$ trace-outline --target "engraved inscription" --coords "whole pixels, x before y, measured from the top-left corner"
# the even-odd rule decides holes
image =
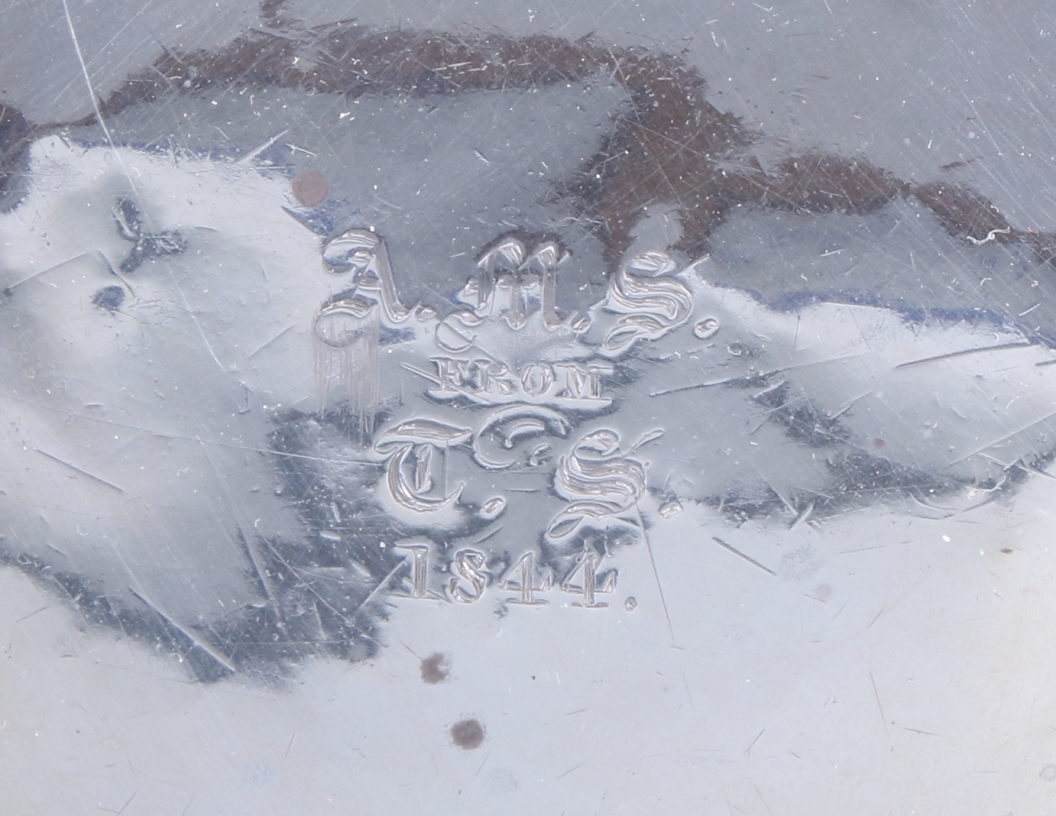
[[[534,594],[548,592],[553,584],[553,573],[548,567],[540,571],[536,568],[534,552],[526,552],[503,574],[498,586],[504,590],[519,592],[517,597],[509,599],[509,603],[528,606],[547,605],[548,601],[544,599],[537,599]]]
[[[414,527],[435,526],[427,536],[396,546],[407,560],[393,594],[473,605],[497,590],[508,605],[545,606],[554,590],[573,597],[580,608],[605,608],[618,576],[604,561],[618,547],[645,539],[641,501],[652,491],[658,519],[672,519],[684,510],[687,487],[706,499],[709,483],[747,472],[758,474],[772,498],[802,518],[814,517],[829,474],[862,458],[854,437],[881,438],[869,423],[889,408],[878,389],[869,414],[854,405],[873,396],[824,380],[824,404],[806,391],[840,353],[814,351],[814,323],[768,310],[747,294],[706,283],[707,258],[682,269],[663,251],[631,253],[610,280],[605,297],[585,313],[567,313],[556,302],[555,278],[569,257],[554,241],[533,246],[507,235],[484,252],[457,299],[464,305],[445,315],[405,307],[398,297],[384,238],[366,230],[350,230],[325,244],[323,266],[331,275],[348,277],[353,289],[322,304],[313,327],[320,346],[345,358],[344,410],[357,420],[383,473],[373,488],[381,507]],[[899,362],[899,343],[917,341],[881,308],[822,306],[825,339],[844,332],[851,350],[865,329],[878,338],[897,333],[876,355],[903,383],[932,362],[960,356],[960,352]],[[700,438],[693,429],[701,392],[713,398],[731,415],[761,413],[753,428],[722,437]],[[764,430],[803,445],[810,456],[791,477],[756,452]],[[831,450],[828,469],[816,465],[816,450]],[[702,466],[684,468],[686,444]],[[863,477],[884,470],[863,460]],[[965,452],[975,467],[990,467],[973,452]],[[1007,342],[998,349],[1019,350],[1030,344]],[[645,419],[663,411],[663,428]],[[634,389],[620,383],[633,370]],[[519,544],[496,545],[512,533]],[[383,354],[380,330],[390,332]]]
[[[800,525],[881,501],[926,514],[1007,495],[1030,473],[1052,465],[1056,376],[1044,280],[1023,304],[995,294],[946,298],[925,287],[904,301],[863,299],[869,279],[844,287],[839,277],[774,276],[752,247],[773,247],[774,229],[815,244],[828,214],[866,226],[864,250],[883,246],[883,220],[931,222],[917,237],[987,276],[996,251],[1021,271],[1050,261],[1052,237],[1019,231],[976,194],[947,185],[904,183],[865,163],[818,155],[760,165],[727,161],[747,133],[706,105],[692,69],[623,50],[557,40],[459,39],[470,60],[452,68],[445,39],[432,33],[410,39],[457,74],[458,98],[421,88],[419,59],[361,89],[369,106],[409,90],[472,114],[476,90],[587,82],[586,104],[609,84],[658,105],[630,118],[602,105],[599,153],[563,177],[546,169],[547,201],[520,183],[509,189],[510,166],[490,167],[487,187],[466,176],[467,206],[436,208],[425,191],[439,188],[423,162],[406,174],[415,187],[371,194],[365,180],[376,170],[305,152],[280,162],[232,136],[237,161],[181,149],[179,138],[167,152],[110,142],[104,150],[86,122],[12,132],[13,197],[1,215],[7,409],[4,561],[63,589],[84,612],[117,627],[132,619],[208,677],[322,651],[356,660],[379,648],[384,605],[396,598],[506,613],[518,606],[635,607],[635,598],[611,598],[628,547],[662,543],[702,521]],[[141,127],[140,100],[196,110],[208,73],[292,42],[268,34],[218,54],[184,54],[158,65],[155,87],[137,80],[101,107]],[[340,26],[321,40],[376,62],[411,46],[356,26]],[[173,564],[197,565],[191,594],[162,569],[144,529],[158,530]],[[673,135],[688,121],[699,150],[654,151],[646,134]],[[321,92],[348,86],[309,63],[302,80]],[[808,256],[782,242],[781,257],[798,268]],[[517,80],[494,55],[516,54]],[[63,482],[61,513],[48,497]],[[279,96],[271,77],[255,91]],[[489,102],[466,120],[493,114]],[[713,257],[687,257],[709,245]]]
[[[461,396],[486,404],[509,403],[519,401],[534,403],[578,403],[575,407],[582,409],[606,407],[612,402],[602,396],[602,378],[614,372],[612,366],[600,363],[579,364],[575,363],[530,363],[521,370],[513,370],[505,363],[492,359],[475,359],[467,360],[448,357],[433,357],[430,361],[434,366],[439,387],[428,391],[429,396],[442,400]]]
[[[451,575],[444,584],[434,577],[433,548],[428,542],[400,542],[395,549],[406,554],[401,582],[390,594],[396,597],[420,600],[425,599],[471,604],[481,600],[487,588],[494,584],[500,591],[517,593],[503,598],[506,603],[521,606],[546,606],[550,600],[538,596],[556,590],[577,596],[581,599],[572,603],[572,607],[605,608],[608,604],[597,600],[597,594],[611,594],[618,583],[618,569],[599,570],[603,558],[591,548],[584,549],[561,580],[556,581],[551,567],[538,567],[534,551],[525,552],[512,564],[500,573],[489,568],[487,554],[480,550],[466,547],[455,552],[448,569]]]
[[[608,594],[613,592],[616,584],[616,571],[609,571],[600,577],[598,573],[599,557],[595,552],[587,550],[583,552],[577,561],[574,569],[561,584],[562,591],[579,595],[583,600],[572,605],[587,608],[605,608],[609,604],[595,600],[598,593]]]
[[[478,550],[466,548],[456,552],[452,565],[452,572],[456,573],[450,580],[448,586],[448,595],[457,602],[464,603],[471,603],[480,599],[491,578],[486,569],[487,562],[486,554]]]

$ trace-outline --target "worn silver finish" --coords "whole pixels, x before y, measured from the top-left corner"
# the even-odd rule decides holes
[[[0,666],[0,782],[11,813],[268,813],[951,812],[1044,813],[1056,783],[1047,643],[1053,638],[1052,462],[1056,449],[1056,343],[1053,270],[1032,238],[1052,230],[1048,163],[991,156],[1012,137],[995,136],[978,157],[960,149],[1003,122],[1040,156],[1047,120],[1029,92],[1001,103],[985,75],[986,102],[912,102],[921,119],[901,150],[894,124],[864,144],[847,76],[836,78],[815,119],[790,109],[730,48],[756,44],[755,17],[774,28],[779,9],[651,7],[588,20],[613,49],[655,34],[649,53],[678,53],[685,26],[696,36],[684,60],[709,74],[711,102],[746,115],[749,97],[774,103],[758,143],[715,159],[716,172],[811,180],[774,167],[831,125],[835,155],[861,151],[914,189],[852,212],[822,205],[729,204],[705,236],[677,196],[638,207],[624,244],[606,243],[608,209],[591,210],[578,169],[618,143],[612,129],[643,105],[612,73],[517,87],[369,91],[355,98],[293,90],[244,70],[191,91],[115,105],[109,95],[156,54],[99,67],[105,39],[152,19],[149,7],[91,21],[85,7],[62,1],[47,14],[19,5],[0,14],[68,52],[33,83],[5,57],[3,99],[30,121],[0,213],[0,606],[5,659]],[[1010,219],[964,229],[918,186],[951,175]],[[334,19],[312,4],[264,4],[256,24],[302,44],[333,30]],[[158,35],[181,54],[222,47],[249,25],[234,11],[227,32],[188,20],[188,46]],[[855,15],[834,6],[799,10],[798,22],[860,38]],[[488,19],[515,38],[538,32],[523,10],[499,4]],[[989,28],[992,61],[1028,24],[1020,11]],[[902,44],[910,65],[885,100],[904,97],[926,55]],[[766,53],[789,63],[782,87],[811,61],[786,43]],[[878,25],[888,47],[937,21]],[[558,38],[577,49],[586,13],[575,10]],[[976,48],[963,31],[940,46],[950,60]],[[976,11],[943,9],[947,22],[980,24]],[[1010,53],[1007,74],[1020,90],[1030,75]],[[886,51],[859,39],[861,59],[887,60]],[[418,29],[440,23],[406,8]],[[298,59],[327,63],[307,44]],[[476,20],[448,3],[451,20]]]

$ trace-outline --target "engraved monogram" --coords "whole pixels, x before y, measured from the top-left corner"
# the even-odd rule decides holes
[[[423,281],[410,269],[422,252],[371,229],[350,209],[338,219],[279,209],[289,180],[257,167],[119,148],[120,164],[49,137],[34,143],[31,167],[62,167],[64,175],[42,174],[23,204],[0,219],[4,240],[4,413],[11,429],[3,449],[7,529],[0,557],[45,582],[56,580],[86,613],[108,606],[108,626],[135,612],[209,678],[260,661],[287,661],[291,642],[356,659],[379,647],[386,598],[492,608],[499,614],[549,605],[631,609],[638,601],[611,598],[640,543],[649,549],[712,522],[795,525],[882,501],[934,516],[1003,494],[1051,459],[1056,369],[1049,341],[993,316],[831,300],[807,293],[776,301],[719,283],[733,274],[724,261],[656,251],[658,231],[646,224],[603,279],[553,237],[527,232],[504,233],[474,257],[454,252],[442,274]],[[24,226],[35,219],[48,226],[80,224],[75,244],[46,240]],[[193,594],[171,573],[197,564],[209,553],[209,569],[195,570]],[[121,168],[153,181],[133,198]],[[45,180],[59,178],[73,193],[56,205]],[[239,228],[227,221],[234,191],[239,196]],[[51,502],[55,484],[63,485],[62,513]]]
[[[565,312],[556,301],[556,278],[572,258],[552,239],[529,247],[517,236],[503,236],[484,252],[455,300],[462,305],[446,316],[422,307],[409,308],[401,301],[384,237],[355,228],[328,240],[322,252],[325,272],[347,278],[348,288],[322,305],[314,318],[317,397],[320,412],[344,411],[355,418],[363,446],[382,460],[383,476],[376,485],[381,505],[412,524],[430,524],[443,529],[394,545],[406,560],[390,578],[389,592],[413,599],[438,598],[474,604],[494,585],[514,605],[539,606],[552,589],[577,594],[583,608],[604,608],[596,595],[613,591],[618,572],[600,568],[613,547],[639,537],[644,525],[637,503],[646,492],[646,462],[636,456],[638,449],[664,435],[649,428],[629,445],[618,428],[590,418],[612,410],[616,365],[639,343],[653,343],[690,320],[693,293],[668,255],[654,251],[635,254],[612,280],[606,298],[585,312]],[[456,546],[464,537],[502,528],[514,522],[524,543],[520,556],[491,555],[477,548]],[[548,507],[549,518],[538,518],[538,506]]]
[[[866,452],[865,440],[881,440],[898,410],[903,417],[931,406],[893,408],[883,389],[900,390],[971,354],[996,383],[1005,362],[1036,365],[1049,351],[1006,328],[1007,342],[980,344],[976,329],[934,325],[928,338],[942,350],[935,356],[915,355],[920,334],[905,317],[883,308],[821,302],[793,313],[770,309],[749,293],[708,283],[706,257],[681,267],[666,251],[632,249],[610,280],[604,298],[581,311],[563,309],[556,296],[558,278],[574,261],[556,242],[503,235],[481,254],[449,314],[403,305],[383,237],[357,228],[329,240],[323,249],[324,269],[349,278],[349,289],[323,305],[316,316],[318,407],[355,416],[365,444],[384,468],[376,493],[381,505],[407,525],[430,529],[398,548],[407,558],[391,576],[388,592],[471,604],[498,590],[504,604],[539,605],[554,588],[579,593],[583,608],[603,607],[595,596],[613,590],[618,572],[601,568],[619,545],[647,539],[641,500],[652,493],[659,518],[672,519],[691,500],[707,500],[714,483],[724,512],[757,514],[773,496],[797,524],[870,489],[937,492],[961,482],[1000,488],[1014,462],[1032,454],[1034,431],[1007,435],[973,451],[950,425],[932,421],[927,434],[948,439],[949,456],[923,465],[916,441],[887,433],[883,460]],[[697,411],[728,410],[730,435],[701,436]],[[777,462],[758,451],[790,443],[813,458]],[[471,542],[495,537],[498,546],[481,549]],[[746,470],[766,487],[755,494]],[[740,496],[728,486],[745,483]]]

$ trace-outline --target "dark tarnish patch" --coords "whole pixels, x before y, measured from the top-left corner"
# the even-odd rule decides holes
[[[195,626],[177,624],[141,597],[134,603],[123,603],[105,594],[80,575],[57,570],[30,555],[0,550],[0,565],[17,568],[41,585],[68,600],[90,623],[116,630],[163,654],[171,654],[201,682],[215,682],[239,674],[264,677],[285,676],[310,656],[327,655],[354,662],[374,656],[379,644],[377,633],[378,613],[368,614],[359,607],[341,606],[342,598],[326,598],[317,592],[323,583],[311,587],[300,581],[293,592],[284,592],[274,605],[244,608],[219,624]],[[256,542],[257,546],[274,554],[265,567],[269,578],[277,584],[290,575],[279,575],[282,558],[275,542]]]
[[[92,303],[97,306],[111,313],[118,311],[122,305],[125,297],[125,291],[121,286],[114,285],[101,288],[92,296]]]
[[[453,743],[464,750],[472,750],[478,748],[483,742],[485,734],[484,728],[477,719],[464,719],[451,726],[450,733]]]
[[[18,110],[0,104],[0,212],[15,202],[10,199],[18,199],[14,189],[18,186],[12,183],[23,174],[17,172],[23,163],[23,152],[35,137],[32,128]]]
[[[44,587],[68,599],[90,624],[106,627],[142,642],[164,654],[172,655],[181,663],[187,666],[198,681],[213,682],[232,676],[230,670],[194,642],[187,632],[179,629],[169,620],[152,608],[136,609],[116,601],[94,587],[82,576],[58,570],[29,555],[0,550],[0,565],[15,567]]]
[[[783,427],[791,438],[815,448],[833,447],[847,440],[848,434],[837,420],[818,410],[803,398],[789,400],[789,387],[786,382],[753,396],[753,400],[768,409],[767,414],[770,421]]]
[[[837,481],[831,496],[820,498],[815,502],[816,509],[822,514],[844,506],[863,505],[885,500],[898,500],[910,496],[927,505],[937,497],[952,492],[960,485],[955,479],[929,473],[913,468],[901,466],[863,451],[853,451],[839,455],[829,462],[830,469]],[[982,485],[986,490],[994,485]]]
[[[308,170],[293,177],[291,186],[294,197],[300,205],[310,208],[317,207],[325,201],[328,195],[328,185],[325,177],[319,170]]]
[[[913,188],[913,195],[933,212],[950,235],[963,237],[970,236],[979,241],[985,240],[993,233],[991,240],[1004,241],[1016,240],[1007,221],[1000,214],[996,206],[984,197],[966,188],[936,182],[921,185]],[[997,231],[1009,230],[1008,235]]]
[[[763,192],[763,200],[776,208],[812,213],[824,213],[836,211],[862,215],[877,211],[897,195],[905,195],[910,188],[885,171],[865,162],[817,153],[809,153],[801,157],[785,160],[779,167],[770,184]]]
[[[448,679],[450,672],[450,662],[444,654],[440,653],[436,653],[420,661],[420,671],[423,682],[430,684],[438,684]]]
[[[736,117],[720,112],[705,100],[706,82],[697,71],[673,56],[654,56],[631,50],[610,52],[614,70],[631,97],[632,110],[614,123],[614,129],[565,190],[579,200],[583,209],[603,222],[610,266],[614,266],[631,243],[631,235],[647,205],[663,202],[676,206],[686,237],[679,248],[691,251],[724,220],[728,209],[752,198],[751,184],[731,184],[719,163],[749,145],[756,138]]]
[[[0,104],[0,168],[7,161],[8,157],[17,151],[20,145],[26,141],[30,135],[30,126],[18,110]]]

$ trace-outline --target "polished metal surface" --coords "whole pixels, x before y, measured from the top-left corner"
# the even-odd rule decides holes
[[[335,9],[324,3],[264,2],[259,8],[108,6],[63,1],[5,8],[0,80],[0,616],[0,784],[13,814],[428,813],[1045,813],[1056,790],[1050,650],[1056,581],[1051,551],[1056,443],[1056,165],[1047,92],[1056,54],[1037,7],[1002,10],[914,5],[618,3],[610,9],[532,10],[510,5]]]

